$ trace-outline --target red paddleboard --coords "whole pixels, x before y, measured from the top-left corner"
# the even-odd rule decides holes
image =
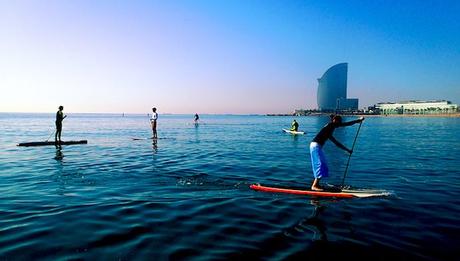
[[[328,197],[345,198],[364,197],[387,196],[391,193],[381,190],[353,190],[331,191],[319,191],[305,190],[284,188],[263,186],[259,184],[253,184],[249,187],[254,190],[266,192],[281,193],[303,195],[307,195],[321,197]]]

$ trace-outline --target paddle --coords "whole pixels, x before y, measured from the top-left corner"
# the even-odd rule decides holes
[[[47,143],[49,141],[49,137],[50,139],[51,137],[55,132],[55,129],[54,129],[46,140]]]
[[[352,153],[350,153],[347,163],[343,178],[341,186],[343,189],[345,179],[349,165]],[[360,130],[362,123],[362,121],[361,121],[356,134],[352,147],[351,151],[353,152],[354,147]]]

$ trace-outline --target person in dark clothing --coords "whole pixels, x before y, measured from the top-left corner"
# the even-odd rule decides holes
[[[199,117],[200,116],[196,113],[194,117],[194,122],[197,123],[198,123]]]
[[[152,139],[156,139],[157,137],[157,123],[158,115],[156,107],[154,107],[153,109],[152,107],[152,112],[153,112],[151,117],[150,120],[152,128]]]
[[[56,126],[55,139],[55,143],[61,143],[62,122],[67,116],[68,115],[64,115],[63,112],[64,107],[63,106],[59,106],[59,109],[56,114],[56,118],[55,122]]]
[[[324,126],[314,138],[310,144],[310,150],[312,166],[313,171],[314,179],[311,189],[317,191],[321,191],[322,189],[319,184],[320,179],[328,176],[328,169],[325,157],[322,148],[328,139],[332,141],[336,146],[346,151],[351,154],[353,151],[347,148],[333,137],[333,133],[335,129],[341,127],[350,126],[354,124],[362,122],[365,117],[361,117],[357,120],[352,121],[348,122],[342,122],[341,116],[335,115],[331,115],[331,122]]]
[[[291,129],[289,130],[294,131],[298,131],[299,124],[298,123],[295,119],[294,119],[291,125]]]

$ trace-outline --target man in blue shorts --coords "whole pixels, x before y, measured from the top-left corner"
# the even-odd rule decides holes
[[[310,150],[311,158],[314,180],[310,190],[321,191],[322,189],[319,184],[321,178],[328,177],[328,169],[325,157],[322,148],[328,139],[332,141],[336,146],[346,151],[351,154],[353,151],[347,148],[335,139],[332,135],[335,129],[341,127],[350,126],[354,124],[362,122],[365,117],[361,117],[357,120],[352,121],[343,123],[341,116],[335,115],[331,115],[331,122],[324,126],[314,138],[310,144]]]

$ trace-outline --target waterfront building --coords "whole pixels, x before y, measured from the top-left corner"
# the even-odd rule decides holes
[[[358,109],[358,99],[354,98],[350,99],[342,98],[338,98],[337,101],[337,107],[335,107],[339,110],[347,110],[349,111]]]
[[[375,109],[381,114],[443,114],[458,113],[458,104],[453,104],[449,101],[443,100],[431,100],[427,101],[413,100],[410,101],[404,101],[395,103],[391,102],[379,103],[375,105]]]
[[[354,110],[358,110],[358,99],[347,99],[347,79],[348,63],[340,63],[331,67],[324,73],[322,77],[318,79],[317,101],[318,107],[320,111]]]

